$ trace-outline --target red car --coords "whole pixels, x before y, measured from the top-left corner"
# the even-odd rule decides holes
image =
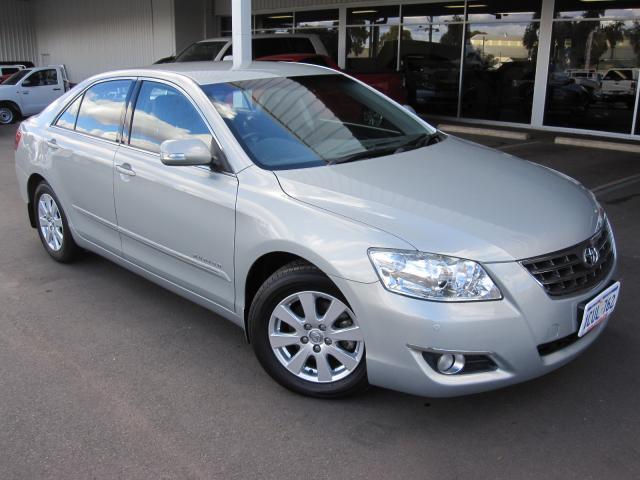
[[[367,84],[401,104],[406,103],[406,92],[403,85],[402,73],[356,73],[344,72],[350,75]],[[312,64],[331,68],[338,71],[343,72],[336,62],[330,56],[315,54],[280,54],[267,56],[255,59],[261,61],[281,61]]]

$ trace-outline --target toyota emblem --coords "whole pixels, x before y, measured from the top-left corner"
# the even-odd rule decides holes
[[[598,262],[599,258],[599,251],[595,247],[591,246],[584,249],[583,255],[583,262],[586,266],[591,267],[595,266]]]

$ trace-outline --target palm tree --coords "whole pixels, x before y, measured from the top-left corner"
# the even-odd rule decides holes
[[[614,57],[614,52],[616,47],[618,43],[622,42],[624,38],[624,23],[620,21],[609,24],[602,28],[602,32],[603,32],[608,43],[610,50],[610,59],[612,60]]]

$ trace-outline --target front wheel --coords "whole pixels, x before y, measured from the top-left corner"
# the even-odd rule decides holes
[[[37,228],[41,241],[48,254],[58,262],[66,263],[74,259],[77,255],[79,249],[76,244],[71,234],[65,214],[59,201],[52,189],[46,182],[42,182],[37,187],[34,194],[33,205]]]
[[[0,124],[6,125],[14,123],[18,118],[18,114],[12,106],[8,105],[0,105]]]
[[[353,394],[367,387],[364,338],[355,316],[334,284],[317,267],[301,262],[293,262],[274,273],[257,292],[249,312],[249,331],[254,350],[261,364],[268,374],[286,388],[305,395],[324,398],[334,398]]]

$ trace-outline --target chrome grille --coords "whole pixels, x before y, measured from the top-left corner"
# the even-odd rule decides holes
[[[524,260],[521,263],[543,287],[548,295],[556,297],[577,293],[588,290],[602,281],[612,269],[614,262],[613,238],[609,227],[606,223],[603,228],[591,238],[579,244],[564,250],[545,255]],[[592,265],[586,264],[582,258],[587,247],[593,247],[599,252],[599,259]]]

